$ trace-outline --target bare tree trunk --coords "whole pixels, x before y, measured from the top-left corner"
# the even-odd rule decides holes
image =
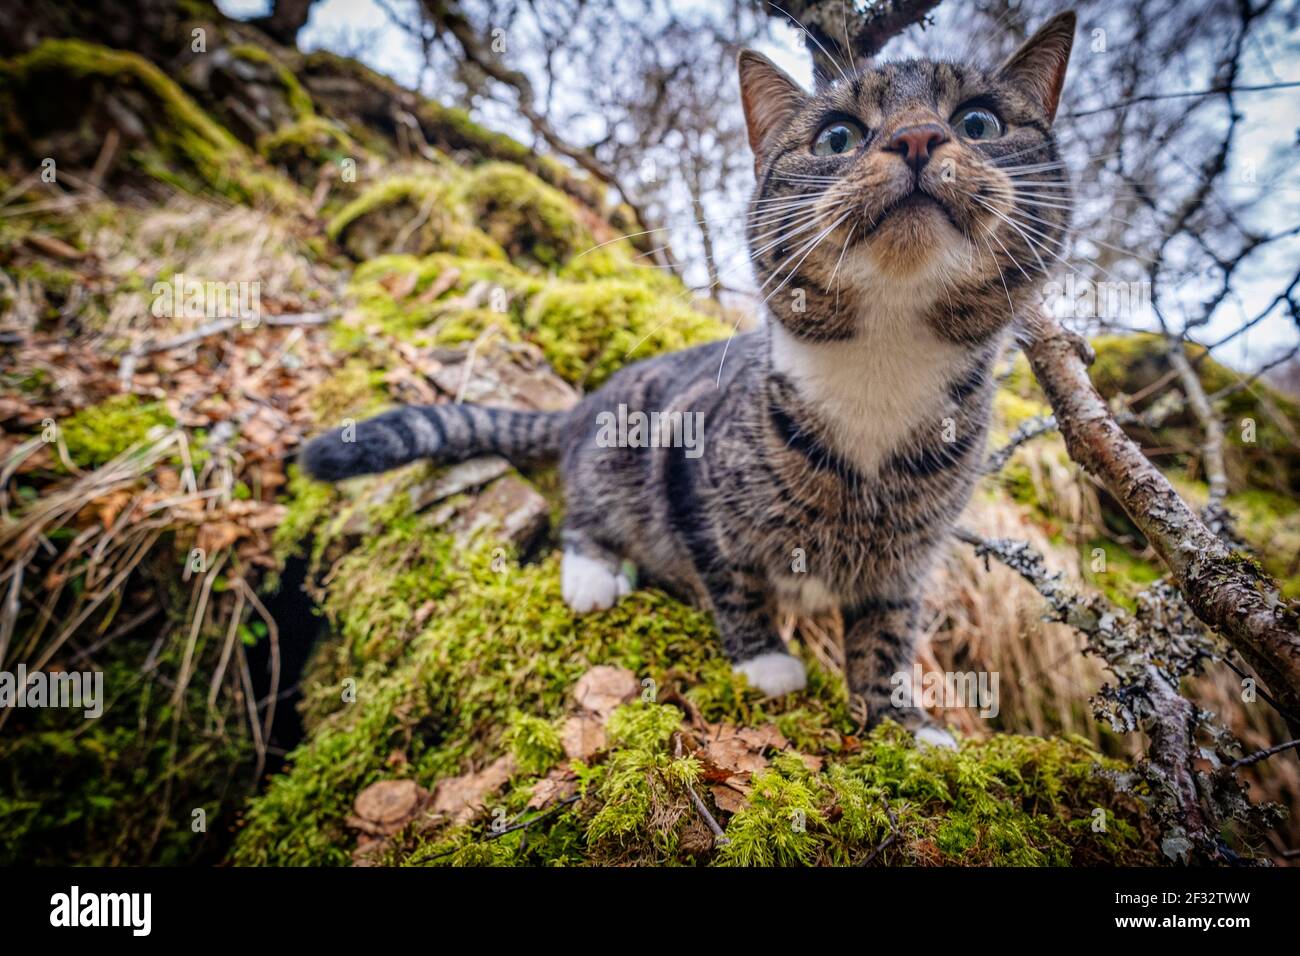
[[[1265,681],[1286,712],[1293,734],[1300,730],[1300,632],[1295,611],[1281,600],[1276,583],[1253,561],[1233,551],[1197,517],[1158,470],[1120,428],[1089,378],[1085,363],[1091,347],[1047,316],[1037,317],[1025,353],[1052,406],[1070,455],[1114,495],[1169,569],[1184,598],[1202,622],[1219,632]]]
[[[296,38],[298,33],[308,20],[313,0],[274,0],[271,11],[267,16],[251,21],[277,42],[283,45],[292,47],[296,45]]]

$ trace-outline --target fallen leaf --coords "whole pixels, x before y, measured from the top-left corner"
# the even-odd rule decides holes
[[[566,769],[553,771],[534,785],[530,799],[525,809],[543,809],[573,795],[577,790],[576,775]]]
[[[568,718],[561,729],[561,740],[566,756],[572,759],[580,759],[585,761],[606,747],[606,737],[602,721],[589,715],[576,715]]]
[[[440,781],[435,788],[432,808],[436,812],[450,816],[456,825],[468,822],[483,804],[486,797],[500,789],[513,774],[516,768],[513,755],[505,755],[480,771]]]
[[[745,794],[727,785],[716,785],[710,788],[717,806],[720,811],[733,814],[744,808],[748,802]]]
[[[735,732],[744,741],[755,750],[762,750],[768,748],[779,750],[785,750],[789,748],[789,742],[774,724],[769,723],[757,728],[753,727],[741,728]]]
[[[769,763],[762,753],[763,746],[752,741],[752,735],[746,735],[727,725],[719,725],[716,735],[706,740],[697,754],[705,765],[706,779],[720,774],[751,773],[765,769]]]
[[[606,665],[597,665],[584,674],[574,687],[574,697],[579,705],[605,719],[614,709],[636,697],[640,690],[640,684],[632,672],[624,668]]]
[[[416,814],[429,794],[414,781],[407,779],[380,781],[369,786],[359,794],[354,803],[355,816],[385,830],[398,828]]]

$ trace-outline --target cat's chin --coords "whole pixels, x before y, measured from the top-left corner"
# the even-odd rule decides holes
[[[961,242],[962,235],[940,204],[932,199],[911,200],[892,211],[863,243],[873,264],[882,271],[893,276],[909,276],[923,271],[932,265],[935,259],[946,256],[951,246]]]

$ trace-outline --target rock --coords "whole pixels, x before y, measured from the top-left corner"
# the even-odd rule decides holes
[[[548,411],[566,410],[574,406],[579,398],[578,392],[555,373],[545,361],[539,349],[529,344],[512,344],[507,347],[494,347],[475,355],[470,371],[469,382],[465,382],[465,362],[470,359],[464,350],[441,354],[442,365],[432,376],[435,384],[449,396],[460,396],[464,401],[506,408]]]
[[[413,508],[418,511],[436,502],[468,490],[482,486],[510,470],[510,463],[500,456],[490,455],[471,459],[451,466],[429,482],[423,482],[410,488],[410,494]]]
[[[546,499],[522,479],[508,475],[497,480],[457,518],[454,528],[460,538],[467,539],[486,527],[494,527],[499,537],[524,551],[544,533],[549,523],[550,506]]]

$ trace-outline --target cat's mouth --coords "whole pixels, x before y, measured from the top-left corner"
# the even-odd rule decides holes
[[[928,215],[931,211],[939,212],[954,228],[961,232],[961,227],[946,203],[918,186],[889,204],[871,221],[866,224],[863,230],[863,238],[869,238],[890,220]]]

